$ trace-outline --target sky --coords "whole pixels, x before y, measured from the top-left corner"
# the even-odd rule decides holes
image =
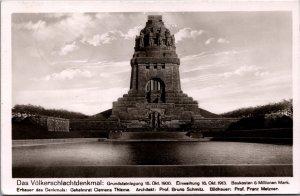
[[[180,67],[180,73],[182,90],[199,102],[199,107],[218,114],[243,107],[256,106],[292,98],[292,18],[290,12],[204,12],[134,13],[16,13],[12,15],[12,82],[13,104],[28,104],[39,105],[47,108],[64,109],[91,115],[104,111],[112,107],[112,102],[128,92],[130,81],[130,60],[134,52],[134,40],[147,21],[147,15],[156,14],[162,15],[165,25],[175,36],[176,50],[181,62]]]

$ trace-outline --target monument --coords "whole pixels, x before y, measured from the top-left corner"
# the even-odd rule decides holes
[[[225,131],[231,123],[235,122],[239,119],[224,118],[198,107],[198,102],[194,100],[182,91],[181,87],[179,67],[180,67],[180,60],[176,53],[175,38],[165,26],[161,15],[149,15],[145,26],[136,37],[133,57],[130,62],[131,68],[130,88],[127,94],[115,101],[111,110],[105,111],[99,114],[101,118],[78,119],[70,121],[70,129],[73,131],[100,131],[109,132],[110,136],[117,134],[116,137],[123,132],[142,132],[149,131],[153,132],[178,131],[183,132],[196,133],[201,136],[205,132]]]
[[[165,26],[161,15],[149,15],[145,27],[140,32],[139,36],[136,36],[133,56],[131,60],[131,71],[130,88],[129,92],[115,102],[113,104],[111,120],[117,120],[126,124],[126,128],[151,128],[155,130],[166,128],[178,128],[188,121],[190,122],[194,119],[202,118],[197,101],[182,92],[179,72],[180,60],[176,53],[175,38]]]

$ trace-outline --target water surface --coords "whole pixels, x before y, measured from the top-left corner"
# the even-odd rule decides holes
[[[14,147],[12,155],[14,167],[23,166],[41,166],[45,167],[50,166],[102,166],[125,165],[205,165],[220,164],[224,165],[231,164],[292,164],[292,146],[286,145],[263,144],[255,143],[225,142],[158,142],[97,142],[48,145],[33,146],[27,147]]]

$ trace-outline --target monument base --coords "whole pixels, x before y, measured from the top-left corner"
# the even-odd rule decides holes
[[[109,137],[109,139],[125,140],[132,141],[132,140],[139,141],[185,141],[190,141],[194,140],[191,136],[190,138],[187,132],[110,132]]]

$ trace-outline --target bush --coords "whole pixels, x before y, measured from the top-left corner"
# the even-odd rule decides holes
[[[80,119],[88,117],[88,116],[78,112],[73,112],[61,109],[46,109],[40,106],[36,106],[32,105],[28,104],[30,105],[15,105],[12,110],[13,115],[14,114],[18,114],[18,113],[22,114],[31,115],[49,116],[56,117],[70,119]]]
[[[292,100],[283,100],[283,101],[276,103],[271,103],[266,105],[253,107],[243,108],[239,109],[229,112],[221,114],[221,116],[225,117],[234,118],[240,118],[253,117],[262,115],[278,113],[283,115],[292,116],[293,114],[293,109]]]
[[[243,118],[236,122],[231,124],[227,130],[244,130],[261,129],[280,128],[292,128],[293,126],[293,120],[291,117],[283,115],[278,116],[272,115],[265,116],[261,115],[258,116],[245,118]]]

